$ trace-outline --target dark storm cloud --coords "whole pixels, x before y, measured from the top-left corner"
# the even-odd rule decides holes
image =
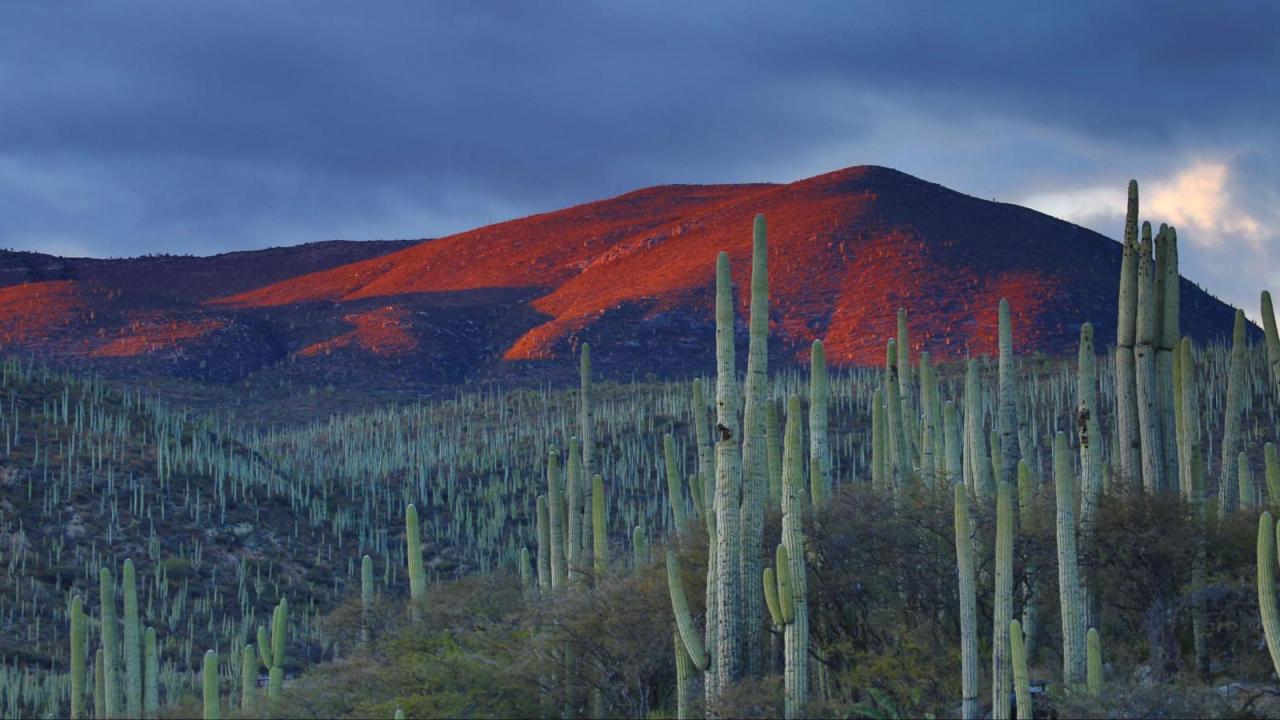
[[[112,255],[162,251],[199,253],[330,238],[409,237],[434,235],[664,182],[783,181],[863,162],[887,164],[974,194],[1010,199],[1148,173],[1170,174],[1204,154],[1239,160],[1250,181],[1239,202],[1258,203],[1246,190],[1277,185],[1275,122],[1280,96],[1274,77],[1280,54],[1267,32],[1280,22],[1276,3],[1212,8],[1159,4],[1118,9],[1113,5],[985,4],[831,3],[804,5],[717,3],[96,3],[11,2],[0,6],[0,246]]]

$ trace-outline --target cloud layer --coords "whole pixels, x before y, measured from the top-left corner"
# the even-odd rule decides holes
[[[1280,265],[1273,261],[1280,150],[1273,124],[1280,104],[1280,48],[1268,30],[1280,24],[1280,6],[1086,3],[1066,7],[1004,3],[904,10],[901,3],[817,3],[798,8],[762,3],[507,3],[491,9],[476,3],[101,3],[72,5],[21,1],[0,5],[0,246],[110,257],[155,252],[210,252],[327,239],[431,236],[665,182],[787,181],[853,164],[885,164],[975,195],[1031,204],[1116,236],[1115,211],[1130,176],[1141,180],[1152,220],[1178,223],[1189,248],[1185,272],[1230,301],[1256,305],[1256,288],[1280,285]]]

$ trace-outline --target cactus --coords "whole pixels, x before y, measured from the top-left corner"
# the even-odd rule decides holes
[[[405,720],[406,716],[404,710],[400,708],[397,708],[394,714],[394,720]]]
[[[100,587],[100,607],[101,639],[103,651],[103,693],[107,716],[113,718],[122,716],[124,710],[119,693],[119,679],[116,664],[119,652],[118,628],[116,614],[115,589],[112,574],[108,568],[102,568],[99,573]]]
[[[1258,505],[1252,474],[1246,454],[1242,451],[1238,455],[1237,467],[1238,466],[1239,500],[1241,508],[1252,508]]]
[[[772,508],[780,508],[782,490],[781,479],[782,475],[781,440],[777,404],[771,401],[766,403],[766,434],[767,456],[769,483],[769,497]]]
[[[268,699],[274,703],[283,687],[283,669],[285,654],[288,606],[287,599],[282,598],[273,611],[270,635],[260,625],[257,632],[257,645],[261,662],[268,671]]]
[[[1134,352],[1138,295],[1138,186],[1136,180],[1130,180],[1128,188],[1128,205],[1126,215],[1119,293],[1116,350],[1116,420],[1118,435],[1117,451],[1119,455],[1121,475],[1135,488],[1142,487],[1141,444],[1138,426],[1138,404],[1136,392],[1136,369]]]
[[[1053,454],[1056,494],[1057,547],[1063,644],[1064,681],[1068,687],[1075,687],[1084,682],[1086,672],[1084,614],[1084,599],[1079,580],[1074,513],[1074,479],[1066,435],[1059,430],[1054,439]]]
[[[898,383],[903,422],[903,428],[907,444],[906,448],[908,457],[913,460],[919,457],[916,446],[917,434],[916,421],[917,415],[912,389],[912,380],[910,356],[910,347],[906,308],[897,308],[897,334],[895,352]]]
[[[256,663],[256,652],[252,644],[245,644],[242,656],[243,660],[241,668],[241,706],[242,714],[247,717],[252,717],[256,709],[257,682]]]
[[[549,516],[550,556],[551,587],[553,591],[564,587],[567,579],[565,544],[566,528],[565,517],[566,511],[564,497],[562,493],[558,451],[552,446],[547,455],[546,477],[548,490],[546,500]]]
[[[1026,570],[1023,575],[1023,594],[1025,602],[1023,609],[1022,634],[1025,646],[1024,651],[1028,658],[1034,657],[1036,635],[1039,617],[1038,599],[1039,595],[1037,587],[1032,580],[1037,574],[1037,567],[1034,561],[1029,559]],[[1021,459],[1018,464],[1017,477],[1018,511],[1021,521],[1020,526],[1024,533],[1028,531],[1028,521],[1037,490],[1037,482],[1032,477],[1030,465],[1026,459]]]
[[[829,410],[829,384],[823,344],[819,339],[812,342],[810,362],[810,393],[809,416],[810,441],[809,460],[810,471],[811,501],[815,509],[822,507],[829,500],[832,489],[828,432]]]
[[[664,463],[667,479],[668,501],[672,511],[675,532],[677,536],[686,524],[685,504],[683,496],[681,475],[677,466],[674,440],[671,434],[667,433],[663,436],[664,452]]]
[[[406,540],[406,554],[410,584],[410,594],[412,600],[417,601],[425,597],[425,570],[422,557],[420,533],[421,526],[415,505],[411,503],[406,506],[405,514]]]
[[[666,552],[666,564],[668,579],[668,587],[679,636],[683,642],[688,655],[696,667],[701,671],[707,670],[710,660],[705,650],[702,639],[696,631],[689,609],[677,557],[673,549]]]
[[[1242,418],[1245,387],[1245,318],[1242,310],[1236,309],[1227,388],[1223,436],[1221,448],[1222,468],[1219,483],[1219,513],[1224,516],[1234,511],[1238,504],[1236,476],[1237,472],[1237,455],[1240,444],[1240,423]]]
[[[638,568],[650,561],[650,555],[647,537],[643,525],[638,525],[633,528],[632,535],[633,560],[635,568]]]
[[[593,570],[597,579],[603,577],[607,571],[609,562],[609,552],[608,548],[606,502],[602,477],[598,474],[592,478],[592,501],[593,507],[591,515],[593,535]]]
[[[969,466],[969,476],[972,482],[971,491],[979,501],[987,501],[995,491],[994,479],[987,442],[982,425],[982,397],[976,360],[970,359],[967,365],[965,389],[965,413],[966,437],[965,461]]]
[[[1016,716],[1018,720],[1033,720],[1034,714],[1029,682],[1028,655],[1024,640],[1023,630],[1018,620],[1012,620],[1009,626],[1013,681],[1016,700]]]
[[[785,690],[784,713],[788,719],[803,716],[808,700],[809,627],[803,522],[804,505],[803,500],[804,477],[803,470],[802,429],[800,423],[800,400],[793,394],[788,400],[788,406],[783,456],[783,495],[782,542],[777,553],[780,613],[786,625],[784,631],[784,684]]]
[[[546,496],[540,494],[536,500],[536,530],[538,543],[537,548],[537,572],[539,588],[545,592],[549,590],[551,585],[550,560],[550,531]]]
[[[1280,389],[1280,335],[1277,331],[1277,326],[1270,292],[1263,290],[1261,294],[1261,312],[1264,329],[1264,335],[1268,367],[1270,371],[1270,376],[1273,389]]]
[[[904,419],[897,365],[890,361],[887,365],[888,376],[885,384],[887,428],[892,461],[896,467],[892,482],[895,498],[900,499],[904,493],[912,484],[912,466]],[[896,355],[896,341],[891,339],[887,344],[887,357],[893,359]]]
[[[1101,646],[1099,634],[1096,628],[1088,629],[1086,645],[1087,649],[1087,690],[1089,694],[1096,697],[1101,693],[1103,678],[1103,667],[1101,655]]]
[[[71,717],[78,720],[85,717],[86,648],[85,619],[83,608],[83,600],[78,594],[72,601],[70,620],[70,685],[71,689],[70,706]]]
[[[593,491],[589,479],[594,477],[596,469],[593,464],[594,434],[594,411],[592,405],[592,373],[590,347],[589,343],[583,343],[580,349],[579,435],[581,442],[581,478],[583,482],[582,512],[583,534],[580,546],[584,555],[593,544],[594,526],[591,519],[591,514],[594,510]],[[583,557],[579,560],[585,566],[588,558]]]
[[[1016,467],[1019,455],[1017,428],[1015,373],[1015,363],[1013,352],[1010,311],[1008,301],[1002,298],[999,303],[998,322],[998,399],[997,427],[999,440],[1000,472],[995,475],[996,482],[1004,482],[1012,485],[1015,480]]]
[[[566,583],[573,585],[581,583],[583,529],[582,524],[583,510],[582,501],[581,450],[576,437],[570,437],[564,479],[564,490],[566,510],[566,538],[565,543]]]
[[[1173,366],[1181,336],[1180,327],[1180,279],[1176,229],[1170,226],[1162,236],[1164,241],[1157,247],[1157,271],[1164,279],[1162,293],[1158,293],[1155,299],[1157,303],[1162,303],[1160,310],[1161,327],[1157,328],[1156,368],[1159,381],[1159,399],[1163,424],[1161,430],[1164,457],[1163,488],[1173,490],[1179,472],[1178,457],[1175,445],[1176,432],[1174,388],[1177,384]]]
[[[978,697],[979,687],[977,649],[976,581],[973,553],[973,533],[969,505],[968,491],[961,481],[954,484],[954,513],[960,608],[962,683],[962,720],[973,720],[978,717]]]
[[[888,486],[887,479],[889,473],[886,469],[888,462],[886,443],[886,426],[887,422],[883,390],[879,387],[873,392],[871,421],[872,431],[871,466],[871,479],[873,487],[882,490]]]
[[[94,687],[93,694],[95,718],[108,718],[105,694],[106,692],[105,664],[103,648],[98,648],[95,653],[94,668]]]
[[[1273,504],[1280,503],[1280,463],[1277,459],[1276,449],[1273,443],[1265,443],[1264,448],[1265,472],[1265,479],[1268,497],[1267,502]]]
[[[220,720],[221,714],[218,681],[218,672],[217,668],[218,658],[217,652],[209,649],[204,655],[202,670],[203,708],[202,716],[204,720]]]
[[[716,294],[717,418],[715,515],[717,528],[716,570],[718,617],[715,661],[717,692],[740,679],[740,648],[743,618],[741,613],[742,585],[740,554],[739,481],[741,477],[741,459],[738,435],[736,379],[733,338],[734,312],[728,255],[721,252],[717,260]]]
[[[124,691],[127,716],[136,718],[142,716],[142,635],[140,625],[135,568],[131,559],[125,559],[122,574],[124,621],[125,676]]]
[[[754,217],[750,290],[748,355],[744,388],[744,407],[741,448],[739,580],[743,617],[752,618],[741,626],[742,650],[746,675],[757,677],[763,674],[765,651],[762,624],[754,620],[764,613],[764,601],[761,587],[744,579],[759,577],[763,566],[761,554],[768,480],[766,433],[766,417],[769,302],[768,296],[767,225],[764,215],[759,214]]]
[[[994,720],[1008,720],[1010,708],[1009,701],[1012,679],[1010,660],[1009,622],[1013,619],[1013,524],[1012,489],[1008,482],[1000,481],[997,486],[997,521],[995,559],[995,591],[993,605],[993,642],[992,649],[993,705],[992,716]]]
[[[1141,449],[1141,468],[1144,488],[1150,493],[1163,488],[1162,477],[1164,466],[1160,433],[1163,420],[1158,404],[1159,391],[1157,384],[1155,365],[1155,310],[1159,305],[1155,300],[1153,287],[1152,240],[1150,223],[1143,222],[1142,233],[1137,266],[1138,270],[1135,361],[1135,381]]]
[[[1084,323],[1081,328],[1078,356],[1078,372],[1077,379],[1078,407],[1076,415],[1076,429],[1079,439],[1081,472],[1080,501],[1079,542],[1087,550],[1093,542],[1097,511],[1103,488],[1101,434],[1098,421],[1095,358],[1093,342],[1093,326],[1089,323]],[[1081,579],[1086,598],[1085,621],[1087,626],[1096,626],[1097,595],[1086,569],[1082,568]]]
[[[1264,512],[1259,516],[1256,557],[1259,605],[1265,641],[1276,673],[1280,674],[1280,616],[1277,611],[1275,581],[1275,570],[1277,562],[1277,536],[1272,517],[1269,512]]]
[[[371,611],[374,597],[373,563],[370,555],[366,554],[362,556],[361,565],[361,631],[362,643],[367,645],[370,639]],[[527,567],[528,561],[527,548],[521,548],[524,555],[522,569]]]
[[[714,455],[707,415],[707,404],[701,379],[694,379],[693,384],[692,413],[697,447],[698,471],[703,491],[703,505],[710,515],[714,513],[715,482]]]
[[[943,407],[944,464],[945,474],[949,482],[964,485],[963,478],[962,445],[959,432],[959,424],[956,408],[953,401],[947,401]]]
[[[691,667],[692,662],[677,631],[673,631],[673,649],[675,658],[676,674],[677,708],[677,720],[687,720],[693,716],[691,705],[692,695],[693,673]]]
[[[144,654],[144,684],[143,713],[145,718],[154,718],[158,716],[159,706],[159,657],[155,628],[147,627],[145,631]],[[253,664],[252,658],[248,658],[249,664]]]
[[[936,443],[939,438],[939,419],[936,415],[937,388],[936,376],[932,367],[930,353],[922,352],[920,358],[921,408],[921,475],[928,487],[932,487],[937,479],[939,458],[936,453]]]

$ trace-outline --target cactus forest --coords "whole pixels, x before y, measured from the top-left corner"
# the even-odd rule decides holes
[[[14,354],[0,364],[0,636],[0,716],[89,718],[488,717],[592,718],[865,717],[1274,717],[1280,710],[1280,608],[1278,600],[1280,344],[1269,294],[1261,293],[1261,338],[1238,309],[1221,342],[1199,345],[1181,333],[1177,230],[1141,220],[1137,182],[1129,184],[1115,337],[1104,337],[1082,318],[1073,357],[1021,352],[1007,300],[979,310],[997,329],[997,355],[942,362],[912,350],[913,316],[894,307],[897,336],[882,338],[883,365],[828,367],[822,341],[807,350],[808,368],[770,362],[769,217],[755,217],[749,276],[734,276],[726,253],[704,271],[714,282],[715,366],[684,380],[606,380],[593,375],[591,347],[577,345],[575,386],[461,388],[450,397],[366,407],[294,424],[255,424],[228,412],[192,409],[152,391]]]

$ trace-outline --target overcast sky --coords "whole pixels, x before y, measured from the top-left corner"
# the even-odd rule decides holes
[[[124,256],[158,252],[202,254],[320,240],[430,237],[661,183],[790,181],[851,165],[883,164],[976,196],[1023,204],[1118,237],[1129,177],[1143,186],[1143,218],[1178,225],[1184,274],[1255,316],[1259,289],[1280,290],[1280,40],[1280,3],[1070,3],[817,3],[589,2],[62,2],[6,0],[0,4],[0,246],[71,255]]]

